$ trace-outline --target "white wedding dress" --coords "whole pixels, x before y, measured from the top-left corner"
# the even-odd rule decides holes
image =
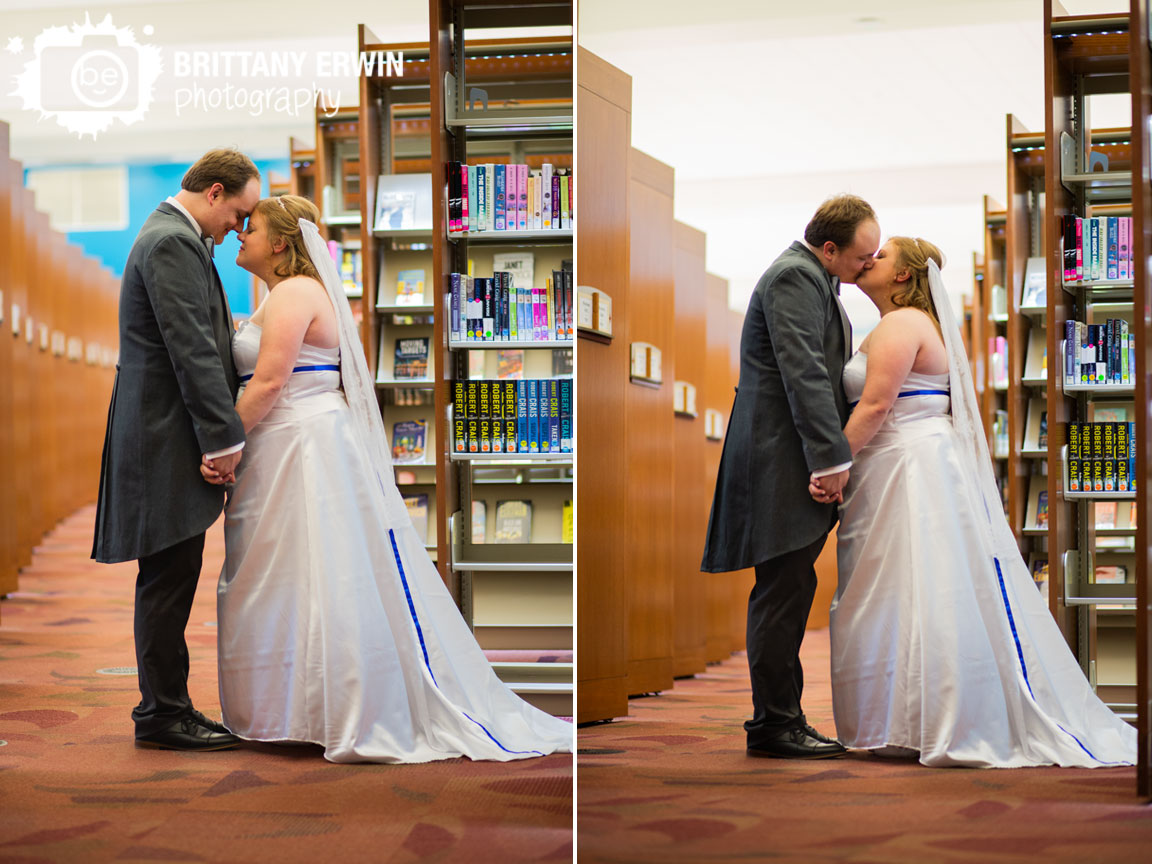
[[[294,372],[270,412],[249,434],[226,512],[226,560],[218,585],[219,686],[225,726],[247,740],[319,743],[331,762],[420,762],[457,757],[504,761],[572,750],[573,726],[524,702],[498,679],[460,614],[412,524],[386,461],[386,445],[351,317],[330,259],[319,266],[341,317],[341,342],[354,367],[341,369],[341,350],[302,346]],[[241,377],[253,373],[259,349],[261,328],[248,323],[234,336],[234,355]],[[357,399],[372,403],[377,441],[366,438],[368,425],[350,406]],[[315,226],[302,222],[316,242]],[[326,254],[321,240],[314,261]]]
[[[830,621],[833,703],[837,734],[846,747],[876,749],[888,746],[919,751],[920,763],[932,766],[1013,767],[1048,764],[1089,767],[1133,764],[1136,756],[1136,731],[1096,698],[1070,651],[1015,546],[1000,507],[989,508],[979,472],[970,466],[970,451],[952,423],[949,375],[910,374],[874,438],[855,456],[838,529],[839,582]],[[844,369],[843,384],[850,403],[861,399],[868,355],[857,352]]]

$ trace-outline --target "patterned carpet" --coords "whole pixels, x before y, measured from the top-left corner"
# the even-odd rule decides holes
[[[138,699],[134,667],[131,613],[135,564],[104,566],[89,561],[93,509],[77,513],[47,538],[21,579],[19,592],[0,604],[0,863],[9,864],[113,861],[160,862],[393,862],[426,861],[511,862],[572,859],[572,758],[566,754],[512,763],[475,763],[462,759],[417,766],[334,765],[324,761],[319,748],[249,745],[234,751],[194,754],[134,749],[130,711]],[[215,580],[223,560],[223,533],[219,524],[209,533],[204,569],[188,629],[191,662],[190,689],[197,708],[219,718],[216,684]]]
[[[863,864],[934,864],[938,862],[1107,862],[1111,864],[1152,861],[1152,809],[1136,799],[1135,769],[1019,769],[1015,770],[929,769],[909,760],[886,760],[858,753],[836,760],[808,762],[747,758],[741,724],[750,710],[747,663],[742,653],[694,678],[682,680],[667,694],[630,701],[630,717],[578,731],[578,857],[580,862],[688,862],[766,861],[793,864],[848,861]],[[804,645],[805,707],[810,722],[819,730],[833,735],[827,630],[809,633]]]

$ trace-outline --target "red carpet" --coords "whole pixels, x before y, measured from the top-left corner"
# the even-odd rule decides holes
[[[927,769],[912,761],[884,760],[859,753],[828,761],[804,762],[747,758],[742,723],[751,710],[746,658],[741,654],[693,679],[680,680],[667,694],[631,701],[629,718],[578,731],[578,844],[580,862],[826,862],[850,861],[862,864],[933,864],[937,862],[1104,862],[1120,864],[1152,862],[1152,809],[1136,799],[1135,769]],[[808,633],[804,646],[805,707],[810,723],[827,734],[833,734],[827,630]]]
[[[94,510],[84,510],[48,537],[20,581],[20,591],[0,606],[0,742],[0,861],[4,864],[122,861],[149,862],[391,862],[432,861],[505,862],[572,859],[572,759],[567,754],[513,763],[470,762],[461,758],[422,766],[334,765],[324,761],[319,748],[249,745],[229,752],[192,754],[134,749],[130,711],[138,699],[135,675],[116,673],[135,664],[132,635],[133,564],[106,566],[88,561]],[[216,684],[215,585],[223,557],[223,535],[219,524],[209,533],[205,564],[188,630],[191,660],[190,689],[196,706],[209,715],[220,717]]]

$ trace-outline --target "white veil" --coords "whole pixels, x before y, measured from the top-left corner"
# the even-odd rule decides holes
[[[991,534],[992,549],[997,556],[1019,556],[1019,549],[1006,520],[1000,517],[1003,511],[1003,505],[993,471],[992,463],[977,401],[971,370],[963,344],[960,329],[952,310],[951,301],[946,292],[940,270],[935,261],[930,258],[928,262],[928,274],[931,297],[940,323],[948,358],[952,421],[961,443],[961,457],[967,464],[985,507]]]
[[[336,312],[339,332],[340,371],[345,397],[351,411],[354,430],[384,493],[387,513],[391,519],[408,519],[407,510],[395,483],[388,443],[375,392],[375,388],[363,351],[358,327],[353,316],[336,266],[316,225],[306,219],[299,219],[300,225],[307,253],[318,273]]]

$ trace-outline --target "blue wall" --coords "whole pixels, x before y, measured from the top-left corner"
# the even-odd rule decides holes
[[[81,246],[88,253],[98,258],[119,277],[123,272],[124,266],[135,237],[148,217],[162,201],[179,191],[181,179],[190,165],[182,164],[128,164],[129,226],[121,231],[96,231],[72,232],[67,235],[69,240]],[[234,264],[240,242],[233,232],[215,252],[215,262],[234,315],[246,315],[252,312],[251,274]],[[285,160],[255,160],[262,176],[263,195],[267,195],[269,170],[285,176],[289,175],[289,161]]]

